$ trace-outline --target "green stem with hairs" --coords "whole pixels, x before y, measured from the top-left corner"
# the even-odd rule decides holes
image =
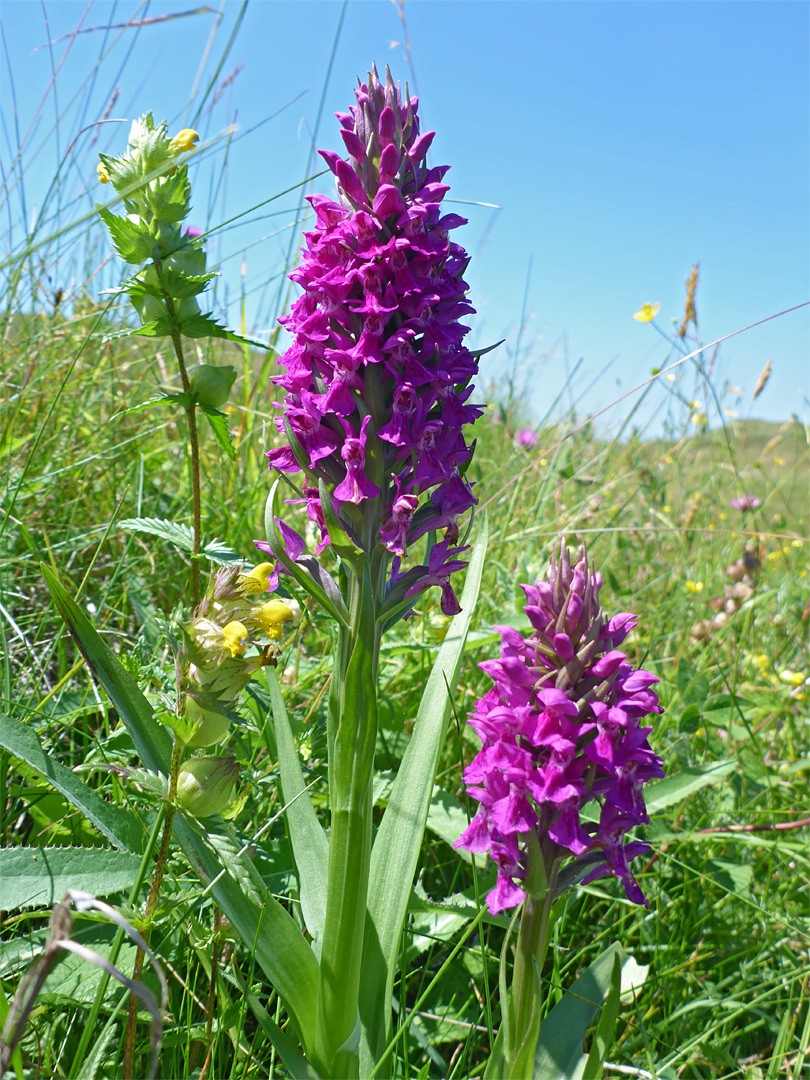
[[[184,407],[188,427],[190,458],[190,467],[192,494],[192,524],[193,534],[191,564],[191,585],[193,605],[198,607],[202,594],[199,556],[201,549],[201,492],[199,442],[196,420],[196,402],[191,402]],[[191,388],[183,350],[182,335],[180,331],[173,297],[164,288],[163,297],[171,322],[171,336],[180,374],[184,394],[190,394]],[[156,251],[153,261],[160,275],[162,261]]]

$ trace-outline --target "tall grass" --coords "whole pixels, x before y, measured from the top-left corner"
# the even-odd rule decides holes
[[[631,657],[659,675],[664,709],[652,737],[670,776],[653,790],[652,847],[641,877],[651,910],[640,912],[607,883],[573,891],[556,926],[551,961],[544,972],[549,1008],[603,947],[618,939],[637,960],[635,986],[627,988],[606,1075],[750,1078],[805,1075],[810,1030],[807,883],[808,751],[808,432],[797,423],[730,422],[718,431],[693,422],[696,400],[725,394],[706,368],[695,367],[696,387],[673,383],[666,437],[647,441],[628,424],[616,439],[558,409],[535,425],[537,442],[526,450],[514,436],[532,421],[517,391],[500,398],[491,388],[471,473],[490,516],[492,542],[455,708],[455,736],[446,747],[394,995],[398,1023],[409,1023],[397,1046],[396,1076],[480,1077],[497,1023],[497,967],[506,921],[495,917],[458,947],[490,875],[450,847],[464,814],[460,772],[478,744],[463,721],[488,682],[475,665],[493,652],[493,623],[521,623],[518,583],[535,580],[558,534],[587,543],[605,578],[605,606],[639,613]],[[183,521],[187,504],[176,496],[188,465],[175,418],[159,410],[126,412],[168,379],[169,359],[151,342],[103,340],[120,318],[98,290],[118,276],[98,226],[87,219],[95,151],[88,141],[65,148],[77,129],[71,112],[58,177],[80,176],[74,195],[54,181],[35,215],[26,194],[28,156],[23,118],[12,117],[19,149],[4,177],[11,257],[4,262],[2,401],[0,405],[0,622],[2,711],[37,730],[46,749],[69,768],[97,766],[88,776],[108,801],[149,805],[103,766],[130,761],[131,748],[50,605],[38,565],[51,565],[129,666],[160,691],[164,619],[182,602],[185,556],[169,543],[122,528],[119,522],[143,516]],[[169,972],[170,1002],[159,1076],[285,1076],[264,1034],[266,1017],[284,1022],[277,1000],[177,855],[171,860],[151,943]],[[261,429],[274,413],[268,376],[275,356],[221,343],[205,347],[241,372],[229,417],[238,454],[225,464],[211,438],[203,443],[204,531],[250,561],[268,486]],[[124,1026],[118,992],[108,991],[84,1063],[74,1059],[99,977],[70,956],[49,977],[21,1048],[26,1076],[119,1076]],[[267,697],[260,684],[250,698],[237,746],[250,778],[234,823],[247,843],[269,821],[256,855],[260,872],[294,909],[297,887],[283,822],[274,746],[266,728]],[[0,749],[0,833],[4,850],[107,843],[34,768]],[[434,650],[447,624],[430,595],[385,650],[379,766],[393,771],[401,758]],[[315,616],[288,650],[284,674],[287,702],[318,798],[322,798],[329,646]],[[22,900],[0,920],[0,989],[7,1000],[46,936],[50,903]],[[214,37],[187,115],[217,123],[213,105],[233,43]],[[262,281],[269,325],[286,306],[283,266]],[[104,954],[113,938],[105,925],[85,918],[76,936]],[[56,78],[49,94],[56,132],[66,129]],[[759,508],[739,512],[728,501],[748,490],[762,500]],[[211,187],[209,226],[225,213],[218,189]],[[136,923],[139,908],[118,891],[111,899]],[[285,202],[294,239],[300,206],[295,192]],[[102,53],[87,82],[107,78]],[[214,151],[224,165],[229,143],[223,139]],[[383,771],[377,799],[387,798]]]

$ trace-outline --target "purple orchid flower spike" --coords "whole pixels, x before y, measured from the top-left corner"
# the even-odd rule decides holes
[[[441,588],[443,611],[458,609],[448,577],[467,563],[443,555],[458,538],[458,519],[477,503],[465,474],[473,452],[463,432],[484,410],[469,402],[478,359],[463,343],[468,330],[461,320],[472,312],[463,275],[469,256],[449,235],[466,220],[442,211],[447,167],[428,168],[425,157],[434,133],[420,134],[417,99],[404,96],[387,71],[384,83],[374,69],[356,91],[356,104],[338,117],[347,158],[329,150],[320,152],[336,180],[338,201],[320,195],[309,197],[316,218],[291,279],[303,290],[282,322],[293,341],[279,362],[285,371],[273,379],[286,393],[276,424],[283,441],[268,451],[268,461],[277,471],[305,473],[303,491],[309,517],[321,527],[321,548],[330,543],[330,519],[367,557],[407,559],[409,547],[429,532],[443,531],[447,545],[435,544],[421,590],[434,583]],[[321,506],[323,488],[329,495],[330,507]]]
[[[632,667],[625,654],[615,649],[636,622],[628,612],[605,620],[599,607],[600,573],[591,571],[584,548],[573,567],[563,545],[557,558],[552,557],[546,579],[523,587],[527,600],[525,610],[533,629],[527,638],[509,626],[496,627],[501,636],[501,658],[481,663],[495,685],[478,703],[469,721],[482,740],[483,747],[463,773],[468,792],[480,805],[480,810],[455,845],[474,852],[490,851],[498,866],[498,883],[487,898],[489,910],[496,914],[523,901],[530,860],[529,834],[533,835],[548,867],[568,858],[580,859],[590,868],[585,883],[611,873],[620,878],[631,901],[647,905],[628,862],[650,848],[640,841],[625,841],[627,832],[648,820],[641,786],[650,779],[663,776],[662,763],[647,744],[652,727],[641,727],[643,717],[662,712],[652,686],[658,680],[650,672]],[[601,806],[598,823],[582,823],[580,810],[595,799]]]

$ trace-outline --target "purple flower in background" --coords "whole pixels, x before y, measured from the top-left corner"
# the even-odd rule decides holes
[[[730,499],[729,505],[733,508],[743,512],[761,507],[761,499],[751,493],[746,494]]]
[[[538,438],[537,434],[533,429],[519,429],[516,434],[516,440],[519,445],[526,448],[530,448],[537,444]]]
[[[268,452],[269,465],[283,472],[304,471],[307,513],[321,525],[323,545],[329,542],[318,483],[322,480],[343,528],[359,549],[381,546],[398,559],[406,558],[409,546],[430,531],[444,530],[444,538],[424,577],[442,588],[444,610],[457,606],[447,575],[466,563],[447,558],[447,546],[458,537],[457,519],[477,502],[464,475],[472,455],[463,430],[484,412],[469,401],[477,358],[462,342],[469,329],[459,320],[472,312],[463,276],[469,257],[449,236],[466,219],[442,211],[447,167],[428,168],[424,159],[434,133],[420,134],[416,98],[405,99],[387,71],[384,85],[374,69],[355,92],[357,104],[338,116],[348,160],[331,151],[320,151],[337,180],[338,202],[320,195],[309,198],[316,217],[297,267],[289,276],[304,291],[281,322],[292,336],[292,344],[279,361],[285,370],[273,380],[287,392],[276,424],[287,444]]]
[[[528,835],[534,832],[545,856],[554,859],[587,856],[584,884],[611,873],[621,880],[629,899],[647,905],[629,866],[630,859],[650,849],[639,841],[624,842],[628,830],[648,820],[641,787],[649,779],[663,776],[662,763],[646,741],[652,728],[640,726],[643,718],[662,711],[652,686],[658,679],[646,670],[632,668],[625,654],[616,648],[636,624],[635,617],[625,612],[606,621],[599,606],[600,573],[590,571],[584,547],[573,568],[564,543],[557,559],[551,559],[546,579],[522,587],[528,599],[524,609],[533,629],[526,637],[510,626],[496,626],[501,636],[500,658],[479,665],[495,683],[471,713],[469,722],[482,740],[482,748],[464,772],[468,794],[481,804],[478,812],[455,846],[475,852],[489,851],[498,865],[498,883],[486,899],[493,914],[521,903],[528,862]],[[581,821],[580,810],[595,799],[600,807],[597,821]]]

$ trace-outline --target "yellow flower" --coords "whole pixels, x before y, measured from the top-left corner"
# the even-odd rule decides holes
[[[222,630],[222,634],[224,641],[224,646],[229,649],[232,658],[238,655],[244,655],[245,650],[248,638],[248,632],[244,624],[238,621],[230,621]]]
[[[643,322],[651,322],[656,316],[660,308],[660,304],[657,302],[653,304],[647,303],[643,305],[639,312],[635,313],[633,317],[636,321]]]
[[[96,166],[96,170],[99,181],[104,184],[109,183],[110,179],[107,169],[103,162],[100,161]]]
[[[255,610],[255,617],[271,640],[280,640],[282,636],[282,624],[294,618],[294,614],[290,607],[283,601],[279,599],[274,599]]]
[[[753,655],[753,661],[758,670],[763,674],[766,674],[772,670],[772,662],[769,656],[763,653]]]
[[[704,583],[701,581],[687,580],[685,583],[687,591],[694,594],[702,591],[704,587]]]
[[[807,674],[803,672],[798,672],[787,670],[785,670],[779,673],[779,677],[782,682],[795,687],[801,686],[807,679]]]
[[[785,464],[785,459],[779,456],[773,456],[771,460],[773,464],[777,466],[781,466]]]
[[[177,153],[183,152],[191,150],[199,139],[198,133],[194,129],[184,128],[170,141],[170,148]]]
[[[270,562],[265,562],[258,565],[244,577],[243,584],[247,592],[252,593],[266,590],[268,586],[268,579],[274,568],[274,564]]]

